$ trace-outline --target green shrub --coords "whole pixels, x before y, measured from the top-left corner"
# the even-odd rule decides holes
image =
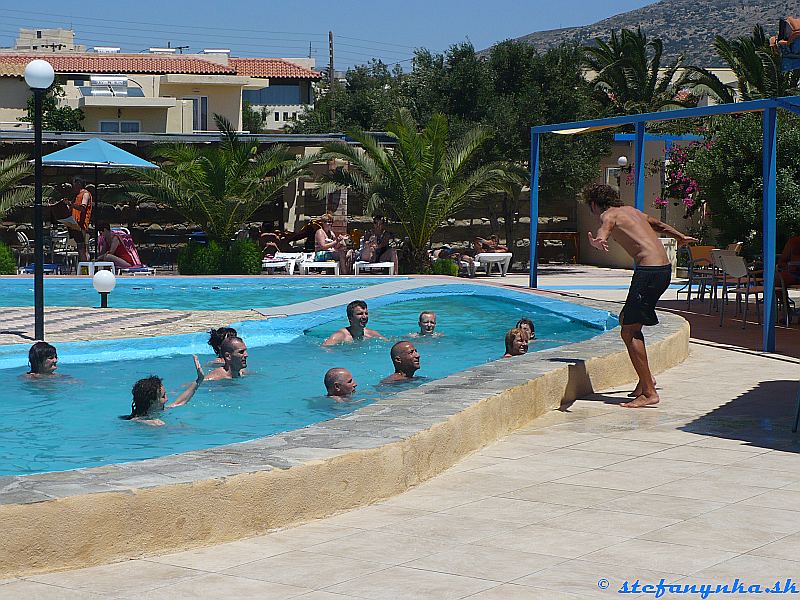
[[[12,275],[17,273],[16,263],[13,254],[10,248],[4,244],[0,242],[0,274],[5,275]]]
[[[223,273],[223,268],[225,251],[218,243],[211,241],[207,244],[202,244],[191,242],[181,251],[178,257],[178,269],[180,274],[185,275],[217,275]]]
[[[225,256],[224,267],[224,273],[229,274],[257,275],[261,273],[262,257],[261,251],[257,244],[253,241],[248,239],[238,240],[232,243]]]
[[[433,274],[439,275],[459,276],[459,265],[454,260],[448,259],[438,259],[433,262]]]

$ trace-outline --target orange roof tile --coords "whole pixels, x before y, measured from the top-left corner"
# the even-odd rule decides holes
[[[234,68],[210,61],[192,57],[133,54],[116,54],[112,55],[52,53],[48,54],[22,54],[0,53],[0,74],[17,75],[14,71],[21,66],[23,70],[27,63],[37,58],[47,60],[53,67],[56,73],[80,73],[127,74],[131,73],[152,74],[238,74]]]
[[[318,79],[321,79],[321,74],[315,71],[305,68],[286,60],[274,58],[229,58],[229,65],[236,70],[237,74],[246,76],[266,78]]]

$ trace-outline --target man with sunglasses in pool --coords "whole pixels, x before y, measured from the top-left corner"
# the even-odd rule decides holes
[[[245,369],[247,365],[248,354],[246,345],[241,338],[232,336],[225,339],[220,346],[220,357],[224,360],[223,365],[210,372],[205,378],[206,381],[222,380],[229,379],[235,379],[245,375]]]
[[[326,347],[346,343],[352,343],[358,340],[375,338],[386,341],[386,338],[376,331],[371,329],[366,328],[369,318],[367,303],[359,299],[351,302],[347,305],[346,312],[349,322],[349,326],[336,331],[323,342],[322,346]]]

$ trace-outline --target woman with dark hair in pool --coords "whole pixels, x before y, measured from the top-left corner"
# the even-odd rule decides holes
[[[33,344],[30,349],[28,357],[30,370],[27,375],[32,378],[39,378],[54,375],[57,368],[57,362],[58,360],[56,348],[45,342],[41,341]]]
[[[217,329],[212,329],[209,331],[210,337],[208,343],[213,349],[218,358],[208,363],[208,366],[214,366],[224,364],[224,360],[221,354],[221,345],[224,340],[229,337],[238,337],[237,331],[233,328],[229,327],[221,327]]]
[[[165,425],[164,421],[156,416],[163,410],[182,406],[189,402],[204,379],[205,375],[199,362],[198,356],[193,355],[197,374],[196,380],[190,383],[186,390],[182,392],[174,402],[167,404],[167,394],[161,378],[154,375],[141,379],[135,383],[132,389],[133,399],[131,405],[131,414],[118,417],[122,419],[131,420],[153,426],[161,426]]]

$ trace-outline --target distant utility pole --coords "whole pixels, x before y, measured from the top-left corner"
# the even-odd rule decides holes
[[[334,43],[333,32],[329,31],[329,87],[330,85],[329,94],[333,95],[334,91],[335,83],[334,58]],[[331,102],[330,120],[332,129],[335,125],[335,117],[336,119],[334,104],[335,103]]]
[[[309,46],[308,57],[309,59],[312,58],[313,54],[312,49],[312,42],[309,42]]]

